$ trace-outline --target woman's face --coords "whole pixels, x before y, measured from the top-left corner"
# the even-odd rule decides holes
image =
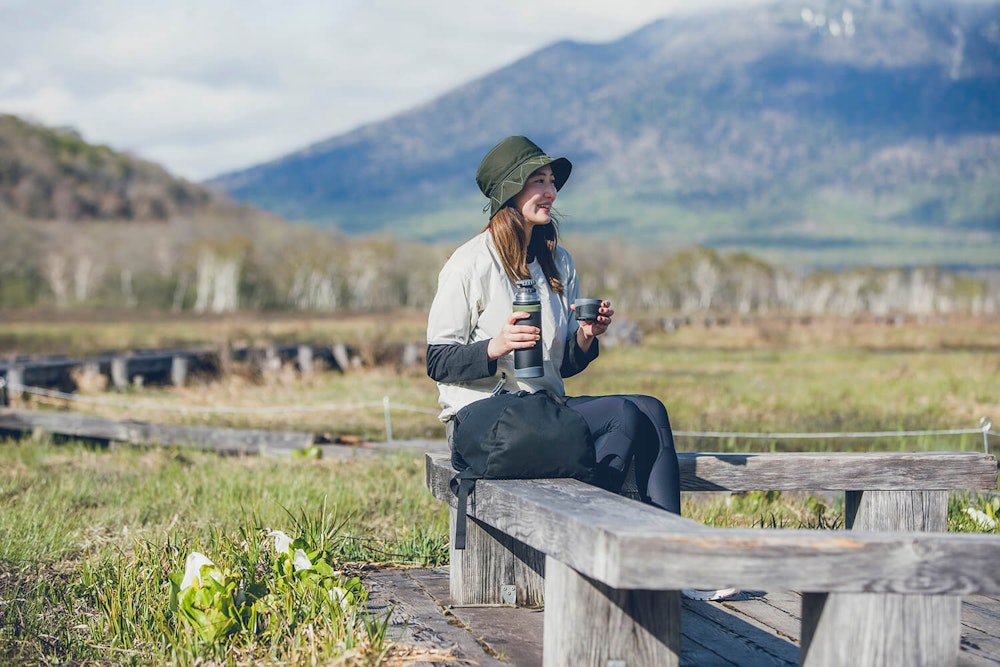
[[[551,209],[557,195],[554,176],[550,166],[544,166],[535,171],[530,175],[521,191],[511,200],[512,205],[521,213],[529,232],[533,226],[551,223]]]

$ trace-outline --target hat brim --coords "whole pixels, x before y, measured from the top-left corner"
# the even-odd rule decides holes
[[[572,163],[566,157],[552,158],[546,155],[539,155],[528,159],[516,167],[504,180],[499,186],[497,196],[491,197],[490,216],[491,218],[516,195],[523,189],[525,183],[533,172],[545,166],[551,166],[555,180],[555,187],[558,192],[567,181],[572,170]]]

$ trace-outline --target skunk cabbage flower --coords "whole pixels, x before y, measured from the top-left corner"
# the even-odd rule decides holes
[[[997,524],[996,520],[980,510],[970,507],[965,509],[965,512],[981,530],[992,530],[996,528]]]
[[[209,571],[209,576],[216,580],[221,582],[222,578],[221,574],[210,559],[200,552],[193,552],[187,557],[184,575],[180,586],[180,590],[184,590],[190,587],[197,581],[199,587],[204,585],[201,574],[202,567],[206,565],[211,566],[212,570]]]
[[[351,598],[350,598],[347,590],[339,586],[335,586],[329,590],[330,599],[338,603],[342,611],[347,612],[351,602]]]
[[[200,639],[206,642],[217,642],[240,629],[243,618],[243,596],[238,578],[223,573],[209,558],[198,552],[192,552],[187,558],[183,577],[178,586],[176,574],[171,576],[171,592],[170,607],[184,623],[188,623]]]
[[[290,553],[290,548],[293,542],[293,541],[285,532],[278,530],[272,530],[267,534],[274,539],[274,548],[276,553]]]
[[[293,562],[293,570],[295,571],[312,569],[312,564],[306,553],[301,549],[296,549],[294,553]]]

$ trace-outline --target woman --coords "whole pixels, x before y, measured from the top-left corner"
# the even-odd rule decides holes
[[[565,397],[564,379],[582,371],[599,355],[599,337],[607,331],[614,314],[610,301],[602,301],[596,321],[578,321],[571,314],[580,289],[571,255],[558,244],[553,205],[573,166],[566,158],[552,159],[526,137],[514,136],[502,140],[485,155],[477,172],[477,183],[489,202],[490,220],[484,230],[456,250],[440,272],[437,292],[429,313],[427,367],[429,376],[438,382],[442,421],[446,422],[449,443],[455,426],[453,417],[461,407],[490,395],[501,384],[511,391],[549,391]],[[659,399],[640,395],[567,397],[567,405],[583,416],[594,437],[599,468],[597,484],[619,493],[629,465],[634,462],[638,492],[643,501],[671,512],[680,513],[679,472],[667,412]],[[528,313],[511,310],[516,280],[534,279],[542,304],[542,329],[517,323]],[[542,345],[544,376],[531,379],[515,377],[512,351],[531,347],[538,342]]]

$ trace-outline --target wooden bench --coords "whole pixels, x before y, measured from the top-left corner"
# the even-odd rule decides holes
[[[801,665],[955,665],[960,651],[960,596],[975,593],[1000,593],[1000,536],[946,533],[948,491],[960,489],[996,489],[997,464],[994,456],[972,453],[877,454],[680,454],[683,491],[846,490],[846,519],[851,531],[712,528],[573,480],[480,480],[470,498],[467,549],[451,552],[450,595],[457,604],[545,604],[544,664],[626,667],[680,665],[680,589],[729,587],[802,592]],[[449,481],[454,474],[447,453],[426,454],[426,484],[435,496],[451,505],[452,536],[456,512]]]

